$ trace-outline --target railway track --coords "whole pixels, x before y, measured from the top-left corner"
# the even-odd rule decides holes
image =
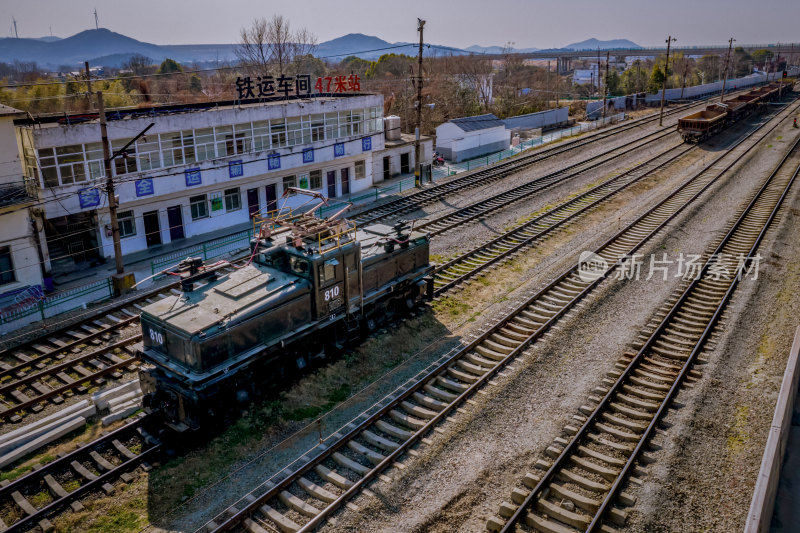
[[[140,466],[149,470],[149,463],[160,451],[162,444],[145,430],[146,417],[140,417],[88,444],[68,453],[28,474],[0,487],[0,532],[15,533],[38,528],[46,532],[54,529],[49,519],[69,506],[74,511],[81,511],[83,507],[79,500],[91,493],[102,492],[110,496],[115,490],[114,483],[118,481],[127,482],[131,480],[132,472]]]
[[[542,191],[576,177],[586,172],[630,154],[632,150],[637,150],[675,134],[673,130],[659,131],[645,136],[632,143],[589,158],[528,182],[520,186],[494,195],[430,220],[417,225],[417,229],[423,230],[433,236],[440,235],[458,227],[526,199]]]
[[[138,365],[137,344],[142,340],[140,331],[125,331],[138,327],[139,311],[142,305],[159,300],[176,291],[177,282],[122,303],[107,310],[102,317],[93,317],[82,323],[69,326],[0,353],[2,364],[0,368],[0,420],[20,423],[28,414],[41,411],[47,403],[62,404],[66,396],[86,393],[94,386],[102,386],[108,378],[119,379],[127,372],[135,371]]]
[[[437,201],[445,196],[488,184],[504,178],[533,164],[583,147],[655,121],[657,117],[646,116],[636,119],[625,125],[587,137],[582,137],[548,149],[539,150],[532,154],[515,157],[494,165],[415,192],[402,197],[362,211],[350,219],[360,226],[413,211]],[[681,113],[693,107],[704,104],[705,100],[683,105],[667,111],[665,115],[669,116]],[[671,128],[674,124],[664,127],[662,131]]]
[[[134,371],[136,363],[135,346],[141,338],[138,334],[114,340],[113,336],[138,323],[138,310],[142,303],[149,303],[176,290],[177,282],[136,298],[105,309],[103,317],[92,317],[80,323],[61,328],[46,335],[0,352],[0,420],[20,423],[28,413],[41,411],[48,401],[57,404],[63,402],[65,395],[87,392],[92,385],[102,385],[107,377],[118,378],[126,371]],[[623,127],[581,139],[523,158],[516,159],[501,168],[495,167],[427,189],[376,208],[382,212],[376,219],[374,209],[360,214],[356,221],[363,223],[385,218],[388,205],[404,210],[412,203],[419,206],[458,188],[469,187],[487,183],[487,172],[498,174],[497,179],[535,162],[625,131],[656,119],[652,117],[642,117]],[[466,207],[428,224],[430,230],[436,235],[479,217],[498,206],[521,200],[558,182],[578,174],[622,155],[632,147],[628,146],[612,150],[611,154],[600,154],[539,179],[516,189]],[[670,133],[663,130],[643,137],[635,148],[654,142]],[[668,114],[677,113],[698,104],[694,103],[671,110]]]
[[[634,504],[636,498],[622,491],[625,483],[634,477],[639,485],[646,474],[646,461],[642,454],[658,423],[685,382],[700,376],[693,366],[706,345],[735,289],[745,273],[760,244],[800,171],[800,139],[798,139],[736,219],[725,236],[704,255],[701,271],[676,295],[674,302],[654,329],[646,332],[647,339],[637,353],[624,355],[611,375],[615,380],[607,380],[580,410],[581,426],[565,428],[566,438],[560,438],[547,450],[553,459],[542,460],[537,464],[545,473],[526,475],[527,489],[516,489],[512,495],[519,505],[505,503],[500,510],[509,520],[497,516],[489,522],[488,529],[509,533],[524,525],[531,530],[549,533],[570,533],[576,531],[613,531],[614,526],[624,526],[627,514],[625,508]]]
[[[406,454],[417,454],[411,447],[423,439],[439,424],[446,420],[475,393],[590,293],[608,276],[612,268],[589,280],[584,278],[576,264],[524,301],[518,301],[506,316],[492,324],[485,332],[443,356],[423,373],[350,423],[317,448],[315,457],[305,456],[295,465],[276,474],[254,493],[248,494],[204,526],[201,531],[247,531],[254,533],[269,531],[312,531],[390,467],[405,468],[398,460]],[[644,245],[681,212],[696,201],[780,123],[773,117],[757,126],[729,149],[684,182],[654,207],[624,228],[597,249],[594,253],[611,265],[618,265]],[[784,118],[799,108],[796,104],[777,113],[777,117]]]
[[[682,143],[670,147],[645,161],[610,178],[573,198],[569,199],[493,239],[474,248],[436,267],[434,281],[434,292],[437,296],[459,285],[492,267],[512,258],[521,251],[534,245],[557,230],[572,222],[625,189],[667,166],[695,148]]]

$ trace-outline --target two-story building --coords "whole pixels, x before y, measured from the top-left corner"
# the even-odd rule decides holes
[[[307,203],[309,198],[297,195],[281,198],[291,186],[316,191],[333,198],[371,188],[374,172],[383,177],[384,168],[373,169],[373,160],[382,161],[377,152],[384,150],[382,95],[343,94],[253,102],[219,102],[108,111],[108,136],[114,153],[152,124],[149,130],[113,160],[112,172],[119,204],[118,215],[123,255],[248,222],[252,216],[281,208],[298,208]],[[76,116],[61,115],[22,118],[15,121],[25,174],[38,184],[42,215],[42,249],[47,270],[70,271],[114,255],[106,195],[101,133],[97,114]]]

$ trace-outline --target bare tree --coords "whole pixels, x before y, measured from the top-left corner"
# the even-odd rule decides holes
[[[285,73],[286,67],[292,63],[296,57],[311,54],[317,49],[317,38],[309,30],[302,28],[296,31],[292,31],[289,19],[279,15],[273,15],[271,19],[259,18],[255,19],[249,28],[242,28],[240,34],[240,43],[236,51],[237,56],[242,64],[254,72],[263,73],[272,71],[276,74],[281,75]]]

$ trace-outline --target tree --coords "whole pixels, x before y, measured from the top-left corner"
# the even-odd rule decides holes
[[[773,51],[766,49],[760,49],[752,52],[751,57],[756,66],[760,66],[763,68],[765,68],[766,63],[772,60],[774,56]]]
[[[409,74],[411,65],[415,58],[406,55],[390,53],[380,56],[377,62],[372,63],[366,74],[366,78],[376,78],[388,75],[395,77],[404,77]]]
[[[296,57],[313,54],[317,46],[317,38],[304,27],[296,31],[292,31],[288,18],[275,14],[271,19],[259,18],[255,19],[249,28],[242,28],[240,32],[240,43],[236,50],[236,54],[243,66],[255,74],[262,75],[268,72],[278,75],[283,75]]]
[[[665,75],[658,64],[654,64],[648,87],[648,92],[652,93],[656,93],[663,88],[663,84],[665,79]]]
[[[166,58],[161,64],[157,72],[159,74],[167,74],[179,72],[183,72],[183,69],[174,59]]]
[[[141,54],[134,54],[121,66],[125,70],[129,70],[134,75],[141,75],[153,73],[155,69],[153,59],[152,59]]]
[[[373,62],[351,55],[342,60],[339,65],[339,70],[364,76],[372,64]]]
[[[305,55],[297,56],[293,59],[289,72],[295,74],[310,74],[312,78],[325,76],[326,72],[326,67],[323,61],[309,53]]]
[[[620,89],[622,89],[619,75],[616,69],[611,69],[608,74],[606,78],[607,92],[609,96],[620,96],[626,94]]]
[[[733,77],[741,77],[750,73],[753,60],[749,53],[748,53],[741,47],[736,47],[731,58],[732,63],[728,69],[729,75]]]
[[[196,74],[192,74],[189,81],[189,90],[193,93],[198,93],[202,92],[202,81],[200,77]]]

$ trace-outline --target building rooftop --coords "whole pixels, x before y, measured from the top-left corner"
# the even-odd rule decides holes
[[[24,116],[25,112],[21,110],[2,104],[0,104],[0,116]]]
[[[112,109],[107,110],[106,117],[109,122],[121,120],[163,116],[212,110],[241,109],[283,105],[287,103],[320,102],[335,101],[355,97],[376,96],[372,93],[315,93],[311,95],[266,98],[242,100],[234,100],[205,102],[185,104],[171,104]],[[95,122],[99,120],[99,116],[96,112],[67,114],[59,113],[37,115],[33,117],[18,118],[13,122],[18,126],[35,125],[40,126],[70,125]],[[24,116],[25,112],[14,110]]]
[[[505,127],[504,123],[497,117],[493,114],[485,114],[476,116],[452,119],[449,122],[455,125],[465,132],[494,128],[495,127]]]

